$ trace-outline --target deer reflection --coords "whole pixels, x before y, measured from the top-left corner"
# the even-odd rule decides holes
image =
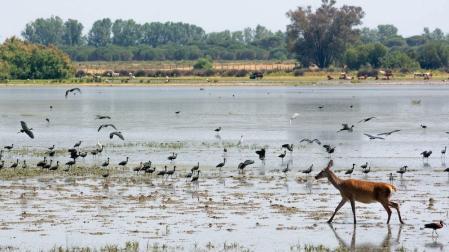
[[[369,243],[357,244],[356,241],[356,225],[353,225],[353,231],[351,240],[350,244],[346,243],[338,234],[332,224],[329,224],[329,225],[340,245],[341,246],[348,250],[353,251],[371,251],[381,249],[387,249],[387,252],[391,250],[392,245],[398,244],[400,243],[400,238],[402,230],[403,225],[400,225],[396,239],[393,244],[392,243],[392,239],[391,226],[387,224],[387,234],[379,245]]]

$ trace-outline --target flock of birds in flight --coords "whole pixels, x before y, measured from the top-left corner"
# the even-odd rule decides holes
[[[69,171],[76,163],[78,158],[85,158],[89,153],[95,157],[103,152],[104,147],[99,141],[95,149],[90,151],[79,151],[82,141],[78,141],[73,147],[67,150],[70,156],[70,160],[66,162],[64,171]],[[176,164],[172,169],[168,169],[166,164],[162,170],[157,171],[153,164],[150,160],[146,162],[141,162],[137,167],[133,168],[133,172],[142,172],[146,174],[155,174],[159,177],[169,178],[173,176],[176,171]],[[54,171],[60,169],[60,162],[53,163],[53,158],[56,153],[55,145],[49,147],[45,157],[36,164],[37,167]],[[110,128],[114,130],[109,133],[110,140],[116,137],[124,141],[125,139],[121,131],[118,131],[116,126],[111,123],[100,124],[97,130],[99,132]],[[319,139],[312,139],[304,138],[299,141],[299,143],[317,144],[323,147],[325,152],[329,153],[329,158],[335,151],[336,147],[328,144],[322,144]],[[393,134],[402,131],[398,129],[373,135],[374,134],[362,133],[370,140],[384,140]],[[189,173],[184,176],[194,182],[199,181],[200,171],[200,165],[199,162],[191,168]],[[35,138],[33,128],[29,127],[25,121],[20,121],[20,128],[18,133],[26,134],[31,140]],[[294,144],[283,144],[281,147],[284,151],[277,157],[281,159],[283,163],[288,151],[292,156],[294,149]],[[254,160],[248,159],[239,163],[237,167],[240,174],[247,167],[255,163]],[[430,228],[435,230],[442,228],[445,223],[441,222],[426,224],[424,228]],[[344,122],[341,129],[337,132],[352,132],[355,126]],[[254,152],[263,163],[267,153],[264,147]],[[227,148],[223,149],[223,161],[216,165],[216,168],[221,169],[226,165],[227,155]],[[81,93],[81,88],[73,88],[66,90],[65,95],[66,99],[71,94],[75,95]],[[371,168],[368,162],[360,166],[364,174],[371,173]],[[432,154],[432,150],[425,150],[420,154],[424,159],[428,159]],[[0,150],[0,170],[6,167],[3,158],[4,150]],[[130,160],[127,156],[126,159],[118,163],[118,166],[125,168]],[[177,159],[177,153],[173,153],[166,158],[171,163]],[[353,163],[352,168],[345,171],[345,175],[352,175],[357,165]],[[20,166],[19,159],[17,159],[8,167],[16,169]],[[109,157],[99,166],[106,168],[111,166]],[[408,171],[406,165],[396,171],[401,176]],[[107,120],[112,118],[106,115],[97,115],[96,120]],[[377,117],[369,117],[361,120],[357,123],[367,123]],[[290,118],[290,124],[301,115],[295,112]],[[300,171],[305,174],[310,174],[313,170],[313,163],[307,170]],[[291,170],[288,163],[282,170],[285,175]],[[14,148],[14,144],[4,146],[5,151],[10,151]],[[243,135],[237,143],[238,148],[243,145]],[[26,160],[23,160],[21,167],[26,169],[28,166]],[[445,157],[447,148],[445,146],[441,153],[442,157]],[[222,126],[213,130],[218,133],[222,130]],[[110,172],[104,172],[103,177],[107,178]],[[426,125],[421,124],[420,127],[426,130]],[[390,183],[393,179],[393,175],[390,172]],[[175,111],[175,114],[180,114],[182,111]],[[448,167],[444,171],[449,173]],[[324,109],[321,105],[318,109]],[[50,106],[51,111],[54,106]],[[48,117],[45,121],[49,122]]]

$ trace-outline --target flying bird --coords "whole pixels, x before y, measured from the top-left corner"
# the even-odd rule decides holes
[[[111,127],[115,130],[117,130],[116,126],[112,124],[103,124],[99,126],[98,131],[98,132],[102,129],[104,128]]]
[[[342,128],[338,131],[337,132],[345,131],[352,132],[353,130],[354,125],[353,124],[350,128],[348,124],[344,123],[343,125],[342,123]]]
[[[21,124],[21,128],[19,132],[20,133],[24,133],[28,135],[31,139],[34,139],[34,135],[32,131],[33,129],[28,127],[26,123],[27,122],[22,121],[20,122]]]
[[[382,135],[386,136],[389,136],[394,133],[396,133],[402,130],[393,130],[393,131],[381,133],[377,135],[380,136],[384,136]]]
[[[110,116],[102,115],[96,115],[96,119],[102,120],[105,119],[111,119],[111,117]]]
[[[66,90],[65,95],[66,99],[67,97],[70,93],[73,93],[75,96],[76,92],[81,93],[81,92],[80,88],[73,88],[71,89]]]
[[[120,138],[122,140],[124,140],[124,138],[121,132],[117,131],[113,131],[115,132],[111,132],[109,136],[111,140],[112,139],[113,139],[114,136],[116,136]]]
[[[358,123],[367,122],[371,120],[377,118],[375,117],[368,117],[370,118],[366,118],[359,121]]]
[[[385,140],[385,138],[377,136],[369,135],[371,134],[364,133],[365,137],[366,136],[371,140],[377,140],[375,139]]]
[[[263,149],[258,150],[255,152],[259,157],[260,160],[264,160],[265,158],[266,152],[265,148],[261,148]]]

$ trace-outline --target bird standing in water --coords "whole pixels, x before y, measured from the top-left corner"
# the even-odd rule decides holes
[[[424,225],[424,228],[432,229],[433,230],[432,233],[432,237],[434,233],[438,236],[438,232],[437,234],[436,230],[441,229],[446,225],[441,219],[439,222],[429,223]]]

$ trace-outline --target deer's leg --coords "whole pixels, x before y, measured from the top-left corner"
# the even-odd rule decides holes
[[[339,210],[347,201],[347,199],[343,198],[342,198],[341,202],[339,204],[336,208],[333,214],[329,220],[328,219],[328,223],[331,223],[332,222],[334,217]]]
[[[356,200],[352,199],[350,201],[353,214],[354,225],[355,223],[356,225],[356,214],[355,205],[355,201]]]
[[[402,220],[399,208],[399,204],[391,201],[387,204],[390,206],[396,209],[397,213],[398,213],[399,219],[401,224],[405,224],[404,223]]]
[[[381,202],[382,205],[385,209],[388,215],[387,225],[388,224],[389,224],[392,212],[390,208],[390,203],[388,202]]]

